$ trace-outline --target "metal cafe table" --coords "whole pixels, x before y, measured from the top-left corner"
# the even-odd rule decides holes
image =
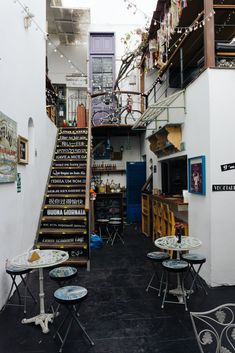
[[[45,313],[44,295],[43,274],[43,268],[55,266],[64,262],[70,257],[67,252],[59,250],[32,250],[17,256],[10,260],[11,264],[19,268],[23,268],[38,269],[39,271],[39,291],[40,309],[40,313],[33,317],[27,319],[25,317],[22,321],[23,324],[31,323],[35,323],[35,325],[40,325],[43,333],[49,333],[48,323],[53,321],[54,315],[53,313]],[[40,258],[32,262],[28,261],[28,260],[33,252],[37,252]]]
[[[172,236],[166,236],[156,239],[154,243],[156,247],[157,247],[164,250],[171,250],[176,251],[177,255],[177,259],[180,259],[180,253],[183,251],[187,251],[200,247],[203,243],[198,239],[194,237],[188,236],[181,236],[181,241],[179,244],[178,239],[176,236],[170,235]],[[177,275],[177,286],[176,288],[169,291],[172,295],[177,296],[179,302],[183,302],[183,295],[182,288],[181,288],[179,275]]]

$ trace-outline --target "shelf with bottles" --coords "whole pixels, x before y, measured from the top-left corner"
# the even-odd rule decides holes
[[[116,164],[112,163],[103,163],[105,162],[99,163],[100,164],[94,162],[93,166],[92,167],[92,172],[95,173],[108,173],[106,174],[113,173],[124,173],[126,169],[125,169],[123,165]]]

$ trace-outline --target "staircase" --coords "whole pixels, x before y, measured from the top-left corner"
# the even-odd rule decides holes
[[[76,266],[87,266],[88,271],[90,266],[89,231],[89,197],[90,175],[90,132],[88,128],[65,127],[67,128],[59,128],[55,150],[43,205],[36,239],[35,243],[35,247],[41,249],[61,249],[69,252],[69,259],[66,264],[72,264]]]

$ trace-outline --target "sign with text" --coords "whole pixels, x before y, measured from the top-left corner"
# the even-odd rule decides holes
[[[227,185],[219,184],[215,184],[217,185],[212,185],[212,191],[235,191],[235,184],[225,184]]]
[[[227,171],[234,169],[235,169],[235,163],[231,163],[227,164],[221,165],[221,171],[224,171],[222,172]]]

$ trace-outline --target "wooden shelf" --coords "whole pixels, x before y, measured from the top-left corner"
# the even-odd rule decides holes
[[[107,173],[105,174],[112,173],[117,173],[121,172],[122,173],[126,171],[125,169],[111,169],[113,170],[109,169],[111,170],[99,169],[93,169],[92,167],[92,173]]]

